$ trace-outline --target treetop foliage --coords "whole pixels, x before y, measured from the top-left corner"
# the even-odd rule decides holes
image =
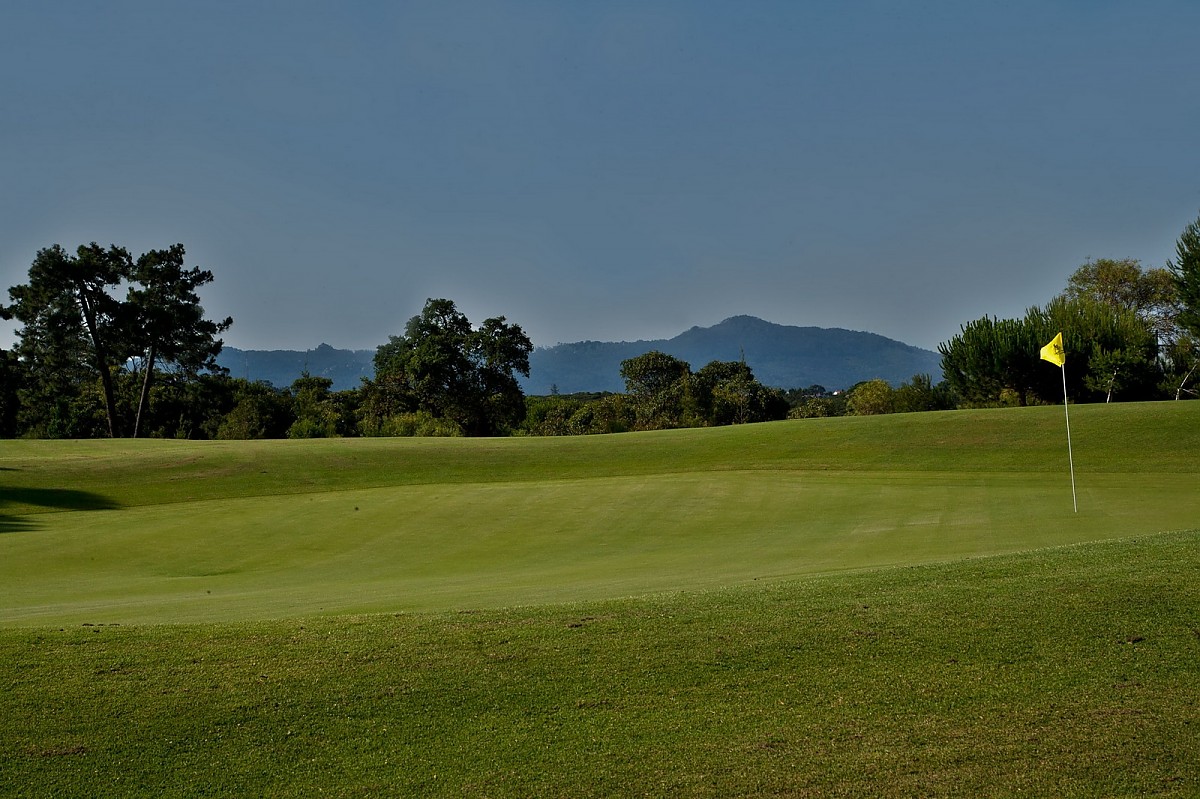
[[[1164,268],[1143,269],[1138,260],[1126,258],[1120,260],[1106,259],[1088,260],[1069,277],[1067,287],[1061,296],[1068,300],[1091,301],[1116,309],[1131,311],[1144,320],[1160,341],[1172,341],[1179,335],[1177,320],[1180,309],[1179,292],[1170,271]]]
[[[1151,399],[1162,397],[1172,390],[1178,399],[1196,365],[1196,348],[1181,324],[1187,303],[1170,271],[1163,269],[1144,270],[1136,259],[1087,261],[1070,276],[1065,291],[1043,307],[1032,307],[1022,319],[981,318],[964,324],[959,334],[940,346],[944,379],[968,406],[1061,401],[1064,375],[1069,399],[1078,402]],[[1040,359],[1039,348],[1061,331],[1068,353],[1063,373]]]
[[[1195,338],[1200,339],[1200,216],[1185,228],[1177,241],[1175,258],[1169,261],[1167,267],[1174,279],[1179,301],[1178,322],[1184,328]]]
[[[420,315],[408,320],[403,337],[392,336],[378,348],[375,358],[375,380],[379,405],[376,414],[377,422],[397,413],[423,411],[456,423],[467,435],[493,435],[510,430],[523,419],[525,411],[524,396],[514,374],[528,375],[532,343],[519,325],[509,324],[503,316],[485,320],[476,330],[449,299],[429,299]]]

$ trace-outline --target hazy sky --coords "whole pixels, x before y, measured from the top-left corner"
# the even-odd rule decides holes
[[[210,316],[236,318],[226,343],[244,348],[374,347],[401,330],[429,297],[449,297],[475,322],[501,313],[524,327],[536,344],[664,337],[744,313],[779,323],[867,330],[931,349],[983,314],[1014,316],[1049,300],[1088,257],[1139,258],[1147,266],[1163,266],[1184,227],[1200,213],[1200,2],[1116,2],[723,2],[685,1],[560,2],[135,2],[8,0],[0,11],[0,291],[22,281],[38,248],[117,243],[137,253],[182,242],[190,261],[217,276],[203,297]]]

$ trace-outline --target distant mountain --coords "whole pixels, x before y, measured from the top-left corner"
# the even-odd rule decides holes
[[[220,365],[228,369],[232,377],[243,378],[253,381],[266,381],[281,389],[287,387],[305,371],[314,376],[326,377],[333,380],[333,390],[357,389],[363,377],[371,378],[374,372],[373,361],[375,350],[340,350],[322,342],[316,349],[304,351],[278,350],[242,350],[227,346],[223,348],[217,360]]]
[[[917,374],[930,374],[936,383],[941,377],[939,354],[871,333],[836,329],[784,326],[749,316],[735,316],[709,328],[694,327],[671,339],[628,342],[576,342],[536,348],[530,356],[531,377],[520,381],[526,394],[549,394],[554,387],[561,393],[625,390],[619,373],[621,361],[656,349],[687,361],[695,371],[711,361],[746,361],[762,384],[783,388],[802,388],[817,384],[831,390],[847,388],[863,380],[881,378],[896,386]],[[374,350],[341,350],[324,343],[312,351],[244,350],[226,346],[217,360],[234,377],[268,381],[278,387],[287,387],[304,371],[332,379],[334,391],[359,387],[362,377],[372,378]]]
[[[881,378],[896,386],[917,374],[930,374],[936,383],[941,377],[939,354],[872,333],[812,327],[783,326],[749,316],[735,316],[709,328],[695,327],[669,340],[606,343],[587,341],[535,349],[530,358],[531,377],[521,382],[527,394],[547,394],[555,387],[561,394],[585,391],[624,391],[624,385],[619,373],[621,361],[655,349],[689,362],[694,371],[713,360],[740,361],[743,357],[760,383],[781,388],[803,388],[817,383],[831,390],[847,388],[863,380]]]

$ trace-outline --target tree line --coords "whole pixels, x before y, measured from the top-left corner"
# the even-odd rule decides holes
[[[215,362],[232,319],[209,320],[196,292],[214,279],[210,271],[186,266],[182,244],[134,256],[119,246],[80,245],[73,254],[56,245],[37,252],[25,283],[11,288],[0,317],[21,323],[13,350],[0,349],[0,437],[76,438],[133,436],[228,439],[293,437],[455,435],[570,435],[748,423],[781,419],[907,412],[1061,401],[1062,374],[1039,358],[1040,347],[1061,331],[1067,344],[1067,391],[1071,402],[1192,398],[1200,369],[1200,221],[1196,219],[1177,240],[1175,257],[1162,268],[1145,269],[1134,259],[1088,261],[1072,274],[1063,293],[1017,319],[982,318],[970,322],[941,347],[943,381],[919,374],[897,387],[872,379],[839,393],[818,386],[784,389],[762,385],[745,362],[712,361],[698,369],[666,353],[650,351],[621,363],[626,392],[525,397],[516,375],[528,376],[532,344],[521,327],[499,316],[475,326],[447,299],[429,299],[420,314],[375,351],[375,375],[353,390],[333,392],[331,380],[305,373],[286,388],[232,377]]]
[[[1187,226],[1176,243],[1175,255],[1164,267],[1146,269],[1135,259],[1088,261],[1071,275],[1065,290],[1045,305],[1030,308],[1018,319],[980,318],[963,325],[959,334],[940,346],[944,379],[964,407],[1061,402],[1065,374],[1067,396],[1073,402],[1196,398],[1197,369],[1200,364],[1200,218]],[[1039,349],[1061,331],[1068,359],[1064,373],[1040,360]]]

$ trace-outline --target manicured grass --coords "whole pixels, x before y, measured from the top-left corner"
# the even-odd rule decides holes
[[[533,608],[191,625],[0,629],[0,792],[8,796],[650,796],[1194,796],[1200,793],[1200,534],[1178,533],[942,564],[788,580],[711,591]]]
[[[932,562],[1193,527],[1196,523],[1200,402],[1078,407],[1072,415],[1081,512],[1072,512],[1061,407],[804,421],[730,428],[567,439],[273,441],[265,442],[0,442],[0,563],[0,624],[109,624],[248,620],[348,613],[487,608],[603,599],[665,591],[698,589],[826,572]]]
[[[1200,795],[1200,535],[1196,528],[1200,402],[1073,408],[1080,513],[1072,513],[1061,408],[923,414],[574,439],[250,442],[0,442],[0,796],[1008,796]]]

